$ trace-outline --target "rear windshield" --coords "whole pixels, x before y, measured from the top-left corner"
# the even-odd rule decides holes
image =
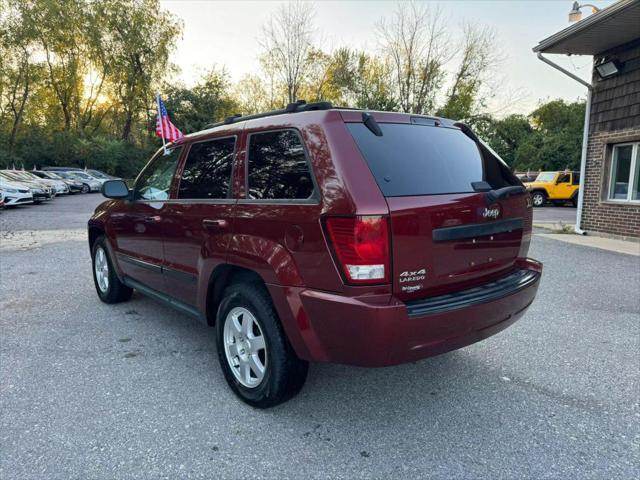
[[[493,189],[511,185],[521,185],[520,181],[511,173],[506,165],[494,155],[492,151],[484,146],[479,146],[458,129],[411,124],[403,124],[379,123],[383,136],[376,136],[362,123],[346,123],[362,155],[368,164],[384,196],[389,197],[473,192],[472,182],[486,181]]]

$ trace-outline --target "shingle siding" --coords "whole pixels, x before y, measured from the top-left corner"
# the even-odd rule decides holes
[[[624,64],[620,74],[608,79],[601,80],[594,69],[592,81],[593,87],[590,124],[590,133],[605,131],[622,130],[636,127],[640,127],[640,39],[594,57],[596,63],[603,58],[610,57],[616,59]]]

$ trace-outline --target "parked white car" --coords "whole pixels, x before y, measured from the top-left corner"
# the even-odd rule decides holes
[[[0,179],[0,189],[2,190],[4,197],[4,206],[12,206],[24,204],[29,204],[33,203],[33,195],[31,192],[29,187],[17,183],[9,182],[1,178]]]
[[[3,180],[26,186],[30,189],[33,195],[34,204],[50,200],[55,197],[55,189],[43,182],[39,178],[31,179],[21,171],[13,170],[0,170],[0,176]]]

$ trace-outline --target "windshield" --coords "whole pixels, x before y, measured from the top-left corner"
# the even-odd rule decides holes
[[[22,178],[14,172],[8,172],[5,171],[1,172],[4,177],[10,180],[16,180],[21,181],[19,180],[24,180],[26,179]]]
[[[382,192],[386,197],[462,193],[474,192],[472,182],[486,181],[492,188],[521,184],[503,162],[483,143],[478,145],[457,128],[437,127],[424,125],[383,123],[379,123],[383,136],[375,136],[363,123],[347,123],[347,127],[354,139],[363,157],[369,166]]]
[[[553,182],[556,176],[557,175],[553,172],[542,172],[536,177],[535,181],[538,182],[548,183]]]
[[[27,172],[16,172],[16,176],[25,180],[39,180],[39,178]]]
[[[111,178],[101,172],[94,170],[88,170],[88,173],[94,177],[97,178],[106,179],[108,179]]]

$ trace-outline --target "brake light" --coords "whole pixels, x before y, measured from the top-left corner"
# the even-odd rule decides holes
[[[335,255],[348,284],[373,284],[388,283],[390,274],[390,250],[388,224],[387,218],[382,216],[356,216],[352,217],[328,217],[325,223]]]

